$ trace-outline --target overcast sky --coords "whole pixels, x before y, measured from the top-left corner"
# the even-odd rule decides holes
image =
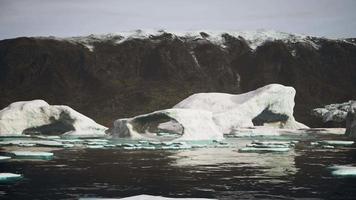
[[[356,0],[232,0],[56,0],[0,0],[0,39],[22,36],[71,36],[118,32],[139,29],[158,29],[187,31],[192,30],[247,30],[266,29],[317,36],[336,37],[356,37]]]

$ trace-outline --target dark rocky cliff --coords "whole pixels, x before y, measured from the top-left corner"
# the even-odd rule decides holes
[[[227,33],[221,34],[221,43],[211,39],[208,33],[202,33],[198,36],[178,36],[164,31],[154,35],[126,38],[120,35],[97,38],[93,36],[67,39],[45,38],[17,38],[0,41],[0,109],[15,101],[38,99],[43,99],[52,104],[65,104],[105,125],[110,125],[114,119],[126,117],[171,107],[188,95],[199,92],[219,92],[238,93],[250,91],[270,83],[279,83],[292,86],[297,90],[295,113],[297,120],[312,126],[322,126],[321,122],[310,115],[310,109],[332,103],[356,99],[356,45],[353,39],[343,40],[331,40],[320,38],[308,37],[301,39],[291,35],[291,39],[266,39],[255,48],[250,40]]]

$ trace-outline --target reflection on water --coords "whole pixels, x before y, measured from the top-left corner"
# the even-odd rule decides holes
[[[222,167],[227,168],[250,168],[256,170],[255,175],[253,176],[275,177],[286,176],[295,174],[297,170],[294,162],[295,154],[293,150],[289,152],[285,153],[239,153],[236,149],[230,148],[204,148],[202,149],[190,150],[178,152],[169,157],[176,160],[170,165],[177,167],[196,167],[197,170],[208,169],[208,170],[216,168],[219,170],[223,170]],[[244,177],[243,175],[238,177]]]
[[[356,199],[356,178],[334,178],[328,169],[329,166],[335,165],[356,164],[356,150],[352,147],[342,147],[334,149],[324,149],[310,145],[311,138],[304,138],[295,148],[288,152],[278,153],[239,153],[238,149],[251,142],[251,139],[241,138],[231,139],[227,139],[229,148],[200,148],[181,150],[126,150],[114,148],[110,149],[57,149],[47,148],[46,150],[54,150],[55,158],[48,161],[15,159],[9,162],[0,163],[1,171],[24,174],[25,179],[15,183],[0,185],[0,199],[77,199],[81,197],[97,197],[116,198],[144,194],[172,197],[198,197],[224,199],[328,199]],[[14,146],[10,150],[17,150]],[[30,149],[36,150],[35,146]]]

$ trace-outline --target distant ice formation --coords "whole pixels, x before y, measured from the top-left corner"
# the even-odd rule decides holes
[[[53,135],[55,134],[78,135],[76,136],[85,135],[104,135],[107,128],[99,124],[69,107],[61,105],[50,105],[46,102],[42,100],[34,100],[32,101],[28,101],[16,102],[1,110],[0,111],[0,135],[10,135],[33,134]]]

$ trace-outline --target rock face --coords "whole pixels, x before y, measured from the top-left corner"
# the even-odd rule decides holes
[[[98,124],[91,119],[79,113],[68,106],[56,105],[50,105],[46,102],[42,100],[35,100],[31,101],[15,102],[0,111],[0,135],[11,135],[32,134],[55,135],[63,134],[70,135],[104,135],[107,128]]]
[[[211,112],[199,110],[183,109],[167,109],[126,119],[115,120],[113,128],[109,131],[112,136],[127,137],[134,139],[148,139],[165,141],[178,140],[218,140],[223,139],[223,135],[213,121]]]
[[[356,101],[350,100],[352,101],[344,102],[345,103],[327,105],[323,108],[319,108],[313,109],[312,114],[318,117],[322,118],[323,122],[327,122],[334,121],[342,123],[345,127],[345,120],[346,122],[346,130],[345,134],[351,137],[356,139]]]
[[[179,101],[192,94],[206,92],[217,92],[237,94],[251,91],[268,84],[275,83],[292,86],[298,91],[296,98],[295,117],[301,122],[318,127],[323,124],[308,114],[311,109],[335,102],[341,102],[351,99],[356,99],[356,52],[355,39],[334,40],[267,31],[245,32],[222,32],[218,33],[204,32],[183,33],[163,32],[147,33],[139,31],[131,33],[121,33],[110,35],[69,38],[38,37],[34,38],[17,38],[0,41],[0,107],[4,107],[13,102],[23,100],[42,99],[54,105],[63,103],[105,125],[110,125],[113,120],[173,107]]]
[[[294,99],[296,92],[294,88],[276,84],[271,84],[250,92],[238,95],[227,94],[223,93],[201,93],[192,95],[174,106],[174,108],[193,109],[199,109],[212,112],[214,121],[223,133],[230,133],[231,129],[242,127],[263,126],[275,126],[279,128],[287,128],[291,129],[306,128],[308,127],[296,121],[295,120],[293,115]]]
[[[291,87],[287,87],[279,84],[271,84],[248,93],[237,95],[222,93],[201,93],[192,95],[179,103],[172,109],[161,110],[155,112],[126,119],[115,120],[113,128],[109,131],[112,135],[120,137],[127,137],[135,139],[174,140],[203,140],[222,139],[224,134],[229,134],[237,128],[243,127],[262,126],[274,126],[272,127],[295,129],[308,127],[294,120],[293,114],[295,90]]]
[[[352,138],[356,139],[356,101],[354,101],[350,103],[350,108],[347,114],[346,119],[346,133],[344,133]]]
[[[312,115],[323,118],[322,119],[324,123],[332,121],[339,122],[345,122],[346,117],[351,105],[353,101],[350,101],[346,102],[338,104],[333,104],[327,105],[323,108],[317,108],[312,110]]]

